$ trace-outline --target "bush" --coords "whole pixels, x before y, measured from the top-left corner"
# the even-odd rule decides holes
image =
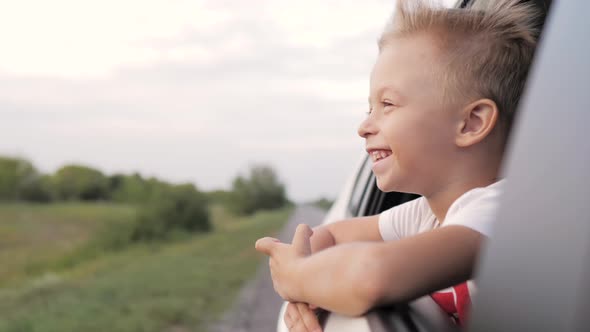
[[[37,176],[22,185],[19,194],[19,199],[26,201],[44,203],[51,202],[55,197],[55,192],[52,180],[50,176],[44,175],[40,175],[42,176]]]
[[[285,206],[288,202],[285,192],[285,188],[283,184],[279,182],[278,178],[274,170],[270,167],[262,165],[258,165],[251,168],[249,178],[238,176],[233,182],[233,189],[232,200],[229,206],[232,211],[239,214],[249,215],[259,210],[272,209],[277,209]]]
[[[169,186],[169,184],[154,178],[144,179],[140,174],[136,173],[132,175],[128,175],[116,174],[108,178],[109,186],[109,195],[112,200],[116,202],[131,203],[144,203],[150,200],[153,195]]]
[[[233,192],[225,190],[215,190],[207,193],[207,196],[210,203],[223,205],[226,206],[230,205],[233,199]]]
[[[313,204],[313,205],[326,211],[330,209],[334,202],[334,201],[331,200],[326,198],[321,198],[311,203]]]
[[[141,207],[138,213],[137,221],[135,230],[133,234],[133,240],[149,240],[166,239],[173,231],[204,232],[209,231],[211,228],[206,196],[200,192],[191,184],[168,186],[167,187],[161,186],[154,194],[150,200]]]
[[[69,165],[61,168],[57,171],[53,178],[57,195],[61,200],[82,200],[87,201],[100,200],[104,200],[108,199],[108,179],[99,171],[89,167],[78,165]]]
[[[20,158],[0,157],[0,200],[17,200],[23,187],[35,180],[38,176],[37,171],[31,162]]]

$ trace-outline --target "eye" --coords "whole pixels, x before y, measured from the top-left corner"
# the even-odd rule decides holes
[[[371,114],[373,110],[372,106],[371,108],[370,106],[369,109],[366,113],[367,116]]]
[[[385,112],[391,111],[392,110],[397,107],[397,105],[389,101],[382,101],[381,104]]]

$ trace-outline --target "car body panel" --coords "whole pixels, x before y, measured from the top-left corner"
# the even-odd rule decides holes
[[[479,291],[474,309],[472,331],[590,331],[590,218],[590,141],[587,128],[590,123],[590,50],[590,23],[587,16],[590,11],[590,1],[554,1],[545,28],[539,49],[519,111],[519,118],[514,128],[512,143],[505,165],[508,180],[492,238],[483,256],[479,280]]]

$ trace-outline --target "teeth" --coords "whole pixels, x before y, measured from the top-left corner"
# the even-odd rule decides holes
[[[374,162],[376,162],[382,159],[386,158],[391,155],[391,151],[380,150],[378,151],[373,151],[371,154],[371,156]]]

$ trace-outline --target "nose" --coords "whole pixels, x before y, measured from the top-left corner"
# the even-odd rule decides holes
[[[374,125],[374,122],[370,113],[361,123],[358,129],[358,135],[365,139],[370,135],[375,134],[377,129]]]

